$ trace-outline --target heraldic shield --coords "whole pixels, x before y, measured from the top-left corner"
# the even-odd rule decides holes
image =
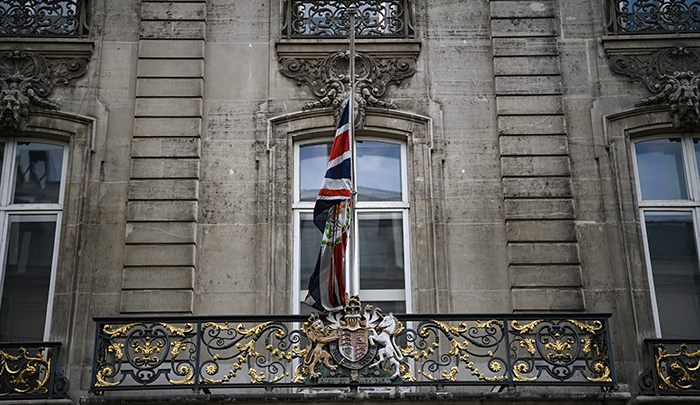
[[[357,362],[367,355],[368,351],[369,351],[368,336],[367,330],[364,329],[352,331],[352,330],[339,330],[339,340],[338,344],[341,355],[345,358],[352,362]]]
[[[367,384],[375,384],[402,383],[399,372],[400,362],[404,358],[393,340],[404,328],[392,314],[383,315],[380,309],[373,309],[369,306],[362,310],[358,296],[346,297],[346,304],[342,312],[326,314],[328,324],[324,325],[318,315],[313,313],[303,328],[310,343],[304,363],[304,371],[310,378],[305,381],[309,384],[342,384],[356,382]]]

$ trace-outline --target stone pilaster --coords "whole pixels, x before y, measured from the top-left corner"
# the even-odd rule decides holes
[[[575,226],[575,212],[572,194],[571,170],[565,120],[562,105],[563,87],[557,45],[555,2],[546,0],[541,2],[492,0],[490,4],[494,59],[494,68],[505,215],[508,247],[512,305],[515,311],[542,310],[584,310],[579,249]]]
[[[206,0],[160,1],[142,0],[133,145],[127,214],[125,257],[121,298],[121,312],[126,313],[191,313],[193,308],[194,275],[196,268],[197,227],[200,172],[200,143],[202,131],[202,109],[206,12]]]

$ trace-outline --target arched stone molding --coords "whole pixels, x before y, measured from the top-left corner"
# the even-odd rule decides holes
[[[683,132],[675,127],[667,107],[660,105],[636,108],[603,117],[604,125],[605,148],[607,153],[617,206],[616,221],[619,225],[618,235],[623,250],[615,260],[616,268],[625,272],[627,285],[625,290],[630,292],[631,310],[639,346],[644,338],[655,337],[655,330],[648,273],[645,264],[644,243],[637,197],[636,183],[632,152],[632,141],[638,138],[663,134],[677,134]]]
[[[383,137],[405,142],[407,149],[407,172],[410,208],[411,259],[413,312],[435,312],[446,307],[447,297],[443,292],[447,289],[444,254],[445,243],[443,215],[439,203],[443,188],[441,176],[435,174],[440,171],[440,150],[433,136],[433,122],[431,118],[406,112],[376,108],[367,108],[365,127],[356,131],[357,136]],[[292,292],[293,224],[291,211],[294,167],[294,142],[319,137],[331,138],[335,131],[334,109],[324,108],[287,114],[269,119],[267,137],[264,147],[258,148],[259,161],[267,160],[266,168],[260,167],[258,198],[260,205],[258,214],[261,219],[259,231],[259,246],[269,246],[269,251],[259,253],[260,269],[268,269],[265,282],[271,292],[267,306],[270,313],[278,313],[290,310]]]
[[[88,329],[92,324],[90,308],[94,302],[99,302],[100,291],[93,288],[93,272],[88,272],[87,258],[81,252],[85,252],[84,246],[90,242],[90,224],[97,213],[97,196],[92,194],[99,189],[91,186],[92,177],[95,172],[92,167],[92,156],[97,121],[93,118],[70,113],[38,110],[31,113],[24,133],[6,131],[2,136],[16,137],[63,142],[69,148],[65,189],[56,275],[49,340],[63,342],[63,347],[59,367],[67,375],[72,375],[66,364],[78,368],[83,364],[91,364],[90,356],[84,349],[89,346],[86,340],[75,337],[90,336]],[[78,383],[70,389],[77,389]],[[80,370],[72,370],[75,374]]]

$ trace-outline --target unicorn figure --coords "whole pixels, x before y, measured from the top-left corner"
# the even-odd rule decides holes
[[[403,358],[402,354],[395,342],[395,338],[403,329],[403,327],[397,327],[399,323],[391,312],[389,315],[384,316],[382,320],[377,327],[382,332],[378,334],[374,329],[369,329],[369,341],[379,347],[377,355],[378,360],[369,366],[369,369],[380,365],[388,369],[387,364],[393,367],[394,373],[390,378],[393,380],[400,375],[400,362]]]

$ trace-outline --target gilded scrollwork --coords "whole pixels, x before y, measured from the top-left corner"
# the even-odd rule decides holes
[[[182,380],[177,381],[175,380],[169,380],[171,384],[178,385],[186,385],[193,384],[194,380],[194,368],[188,365],[183,365],[178,368],[176,375],[182,376],[186,377]]]
[[[543,320],[536,320],[522,326],[520,326],[520,321],[514,319],[511,323],[511,327],[522,334],[530,333],[541,323],[545,321]]]
[[[119,385],[122,382],[119,380],[112,382],[105,380],[110,377],[114,374],[114,368],[107,365],[100,368],[96,375],[96,380],[95,387],[114,387]]]
[[[102,330],[104,334],[108,335],[109,338],[114,339],[125,335],[128,331],[136,326],[143,325],[140,323],[131,323],[120,327],[115,330],[112,325],[108,324],[104,326]]]
[[[675,353],[669,353],[664,344],[658,344],[658,353],[655,358],[656,366],[656,373],[660,380],[659,389],[663,390],[667,389],[674,390],[685,390],[693,388],[698,380],[698,373],[700,370],[700,350],[694,351],[688,351],[688,345],[684,343],[678,347]],[[694,364],[692,359],[697,359]]]
[[[513,380],[519,382],[532,382],[537,380],[538,376],[531,377],[527,377],[522,374],[527,373],[531,371],[526,363],[519,363],[514,366],[513,371],[514,376]]]
[[[191,329],[184,323],[157,322],[153,323],[125,322],[121,325],[99,324],[101,353],[96,374],[93,378],[95,390],[125,389],[125,385],[147,385],[166,378],[174,386],[199,384],[208,388],[284,384],[297,384],[314,386],[355,384],[384,385],[437,383],[447,385],[451,384],[518,385],[534,382],[541,384],[588,384],[609,389],[615,384],[607,333],[607,321],[583,316],[581,320],[495,316],[491,320],[461,319],[453,315],[413,321],[409,315],[393,316],[371,306],[362,307],[357,297],[347,297],[343,311],[321,315],[313,314],[303,323],[298,316],[292,321],[302,323],[298,329],[288,328],[292,323],[275,320],[235,323],[200,321]]]
[[[182,328],[166,323],[157,323],[160,325],[164,327],[172,334],[179,335],[177,336],[185,337],[186,334],[192,332],[193,330],[193,325],[190,323],[186,323]]]
[[[51,359],[46,357],[45,353],[45,348],[39,347],[33,355],[23,346],[18,349],[18,355],[13,355],[4,351],[0,350],[0,378],[7,381],[11,384],[11,391],[6,391],[0,392],[0,397],[14,393],[31,394],[44,394],[48,392],[47,384],[51,373]]]

